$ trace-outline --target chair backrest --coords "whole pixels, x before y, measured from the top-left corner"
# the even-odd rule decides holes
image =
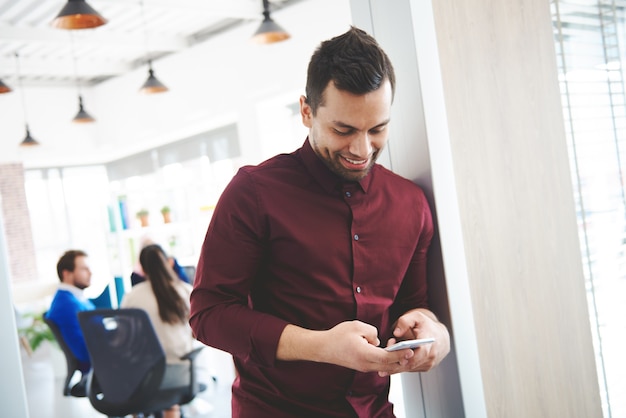
[[[71,392],[70,382],[75,372],[80,370],[80,362],[71,350],[63,337],[60,330],[55,322],[47,317],[47,310],[43,315],[43,320],[52,332],[58,344],[65,356],[67,369],[67,375],[64,383],[63,392],[64,396],[69,396]]]
[[[145,311],[138,309],[95,309],[97,310],[79,312],[78,316],[92,364],[93,374],[101,392],[98,396],[111,405],[127,403],[140,403],[158,389],[165,372],[166,358],[151,322]],[[96,394],[89,393],[90,400]]]
[[[90,299],[90,300],[94,305],[97,309],[112,309],[112,301],[111,286],[107,285],[101,293],[101,294],[95,297]]]
[[[181,266],[182,269],[189,280],[189,283],[192,284],[194,283],[196,271],[196,267],[192,265],[189,265],[185,266]]]

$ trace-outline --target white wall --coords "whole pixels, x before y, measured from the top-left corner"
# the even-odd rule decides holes
[[[436,54],[426,56],[428,47],[434,48],[434,30],[428,1],[396,1],[391,8],[386,0],[351,0],[354,24],[373,34],[381,44],[394,64],[397,79],[396,94],[392,111],[391,138],[388,145],[389,164],[394,171],[414,181],[424,189],[438,225],[429,256],[429,301],[431,308],[450,329],[452,341],[451,352],[437,368],[426,373],[404,373],[402,379],[406,416],[412,418],[438,417],[453,418],[485,416],[482,387],[463,251],[458,209],[455,200],[454,176],[450,153],[445,136],[445,109],[433,103],[427,107],[423,103],[432,96],[432,89],[437,89],[438,62]],[[448,261],[444,268],[441,251],[444,244]],[[462,314],[453,320],[450,310],[454,309]],[[434,126],[443,127],[444,131],[435,132]],[[433,144],[429,144],[429,137],[439,139]],[[435,194],[441,205],[435,205]],[[421,73],[429,70],[428,78]]]

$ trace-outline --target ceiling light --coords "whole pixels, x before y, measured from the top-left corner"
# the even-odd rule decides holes
[[[12,91],[12,89],[8,86],[0,79],[0,94],[8,93]]]
[[[161,81],[157,79],[152,68],[151,60],[147,62],[149,67],[148,72],[148,77],[142,86],[139,91],[145,94],[152,94],[166,92],[169,90]]]
[[[82,99],[82,96],[79,95],[78,100],[79,98],[79,110],[75,117],[73,118],[72,122],[77,123],[87,123],[94,122],[95,120],[88,112],[84,110]]]
[[[20,146],[28,146],[39,145],[39,142],[37,141],[31,136],[28,123],[27,112],[25,101],[25,97],[20,68],[19,56],[17,52],[15,53],[16,63],[16,67],[21,96],[22,106],[23,110],[25,127],[26,131],[26,135],[20,144]]]
[[[148,66],[148,77],[139,90],[140,93],[147,94],[153,94],[165,92],[169,90],[161,81],[157,79],[154,73],[152,66],[152,61],[150,58],[148,47],[148,35],[146,29],[146,22],[144,6],[144,2],[141,0],[141,12],[142,22],[144,30],[144,38],[146,49],[146,55]]]
[[[78,94],[79,108],[78,112],[74,118],[73,118],[72,122],[77,123],[90,123],[96,121],[89,113],[84,110],[83,102],[80,85],[80,81],[78,75],[78,69],[77,62],[74,45],[74,39],[72,35],[71,40],[71,45],[74,68],[74,72],[77,90]]]
[[[271,19],[269,8],[269,0],[263,0],[263,13],[264,19],[260,26],[252,37],[252,41],[259,44],[267,44],[274,43],[286,40],[290,38],[290,35],[281,27]]]
[[[20,146],[27,146],[25,147],[39,145],[39,142],[32,137],[29,130],[28,124],[26,124],[25,127],[26,131],[26,135],[25,137],[20,144]]]
[[[68,0],[67,2],[56,17],[51,23],[53,27],[61,29],[73,30],[80,29],[95,28],[103,25],[108,22],[84,0]]]

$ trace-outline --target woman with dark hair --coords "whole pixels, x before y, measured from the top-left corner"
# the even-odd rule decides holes
[[[191,351],[194,341],[188,321],[189,317],[189,299],[192,286],[180,280],[172,268],[165,252],[159,245],[152,244],[145,247],[141,251],[139,259],[142,269],[145,274],[146,280],[134,286],[131,291],[124,296],[120,308],[139,308],[145,310],[149,316],[166,355],[167,363],[181,362],[180,357]],[[180,408],[176,406],[164,412],[166,418],[180,417]]]
[[[189,277],[184,269],[178,262],[174,256],[169,255],[167,258],[174,271],[180,279],[187,283],[192,283],[194,277]],[[139,262],[137,264],[134,268],[134,270],[131,274],[131,285],[134,286],[139,283],[145,281],[145,274]],[[152,238],[148,236],[144,236],[141,240],[141,249],[149,245],[156,245]]]

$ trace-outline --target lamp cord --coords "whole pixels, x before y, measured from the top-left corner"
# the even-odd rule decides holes
[[[270,12],[269,6],[269,2],[268,0],[264,0],[262,1],[263,5],[263,14],[266,19],[269,18]]]
[[[75,81],[76,86],[79,97],[81,97],[82,93],[79,79],[78,75],[78,71],[77,60],[75,50],[75,43],[73,34],[70,30],[71,48],[72,55],[73,61],[73,66]]]
[[[16,51],[15,53],[17,74],[18,76],[18,83],[20,90],[20,94],[22,106],[24,117],[24,122],[27,127],[28,125],[28,116],[25,99],[25,92],[23,86],[22,80],[20,62],[19,55]]]
[[[140,7],[143,31],[144,39],[144,45],[146,57],[146,64],[147,62],[149,68],[152,69],[150,54],[149,50],[148,35],[146,27],[146,22],[144,2],[143,0],[140,0]]]

